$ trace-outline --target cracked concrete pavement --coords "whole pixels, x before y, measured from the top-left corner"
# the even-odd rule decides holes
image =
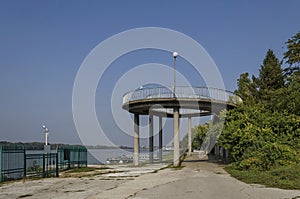
[[[147,165],[143,167],[134,167],[118,166],[111,169],[116,172],[98,175],[94,174],[89,176],[77,177],[43,179],[23,182],[22,181],[6,184],[0,187],[0,199],[23,198],[87,198],[92,199],[101,198],[117,199],[126,198],[130,199],[153,198],[170,198],[175,199],[179,198],[212,199],[291,199],[300,198],[300,190],[285,190],[270,188],[266,188],[260,185],[252,185],[246,184],[235,179],[225,172],[222,165],[211,162],[199,160],[198,156],[195,154],[183,163],[184,168],[177,170],[168,168],[160,170],[161,168],[166,167],[166,164],[159,164]]]
[[[249,185],[232,178],[229,174],[224,171],[223,166],[213,162],[203,161],[199,160],[198,156],[195,153],[192,157],[188,157],[183,164],[183,168],[179,170],[169,169],[165,169],[155,173],[142,175],[132,181],[121,184],[114,189],[104,191],[93,196],[90,198],[131,198],[141,199],[144,198],[154,199],[158,198],[171,199],[191,198],[200,199],[290,199],[298,197],[300,198],[300,190],[285,190],[270,188],[266,188],[260,185]]]

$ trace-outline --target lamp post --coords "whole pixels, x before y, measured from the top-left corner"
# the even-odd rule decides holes
[[[49,145],[48,144],[49,129],[44,125],[42,125],[42,127],[45,131],[45,143],[44,147],[43,162],[43,176],[48,177],[48,161],[50,157],[48,154],[51,153],[51,146]],[[49,166],[51,163],[51,162],[49,162]],[[51,159],[49,160],[51,161]]]
[[[178,53],[177,52],[173,52],[174,64],[174,82],[173,95],[175,99],[176,97],[176,59],[178,55]]]
[[[48,128],[44,125],[42,125],[42,127],[45,131],[45,143],[46,147],[48,144],[48,140],[49,132]]]

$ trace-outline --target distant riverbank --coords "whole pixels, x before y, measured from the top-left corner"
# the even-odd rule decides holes
[[[45,143],[43,142],[16,142],[0,141],[0,145],[12,145],[16,144],[19,145],[23,145],[26,150],[43,150],[44,148]],[[124,149],[133,149],[133,147],[131,146],[125,146],[123,145],[119,146],[115,146],[97,145],[87,145],[86,148],[89,149],[119,149],[117,148]],[[55,143],[49,143],[50,146],[51,144],[51,149],[54,150],[59,146],[70,146],[68,145],[77,146],[83,146],[79,144],[73,144]]]

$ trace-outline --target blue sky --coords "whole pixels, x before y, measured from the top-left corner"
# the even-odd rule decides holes
[[[299,10],[300,2],[296,0],[282,1],[179,1],[112,1],[29,1],[1,0],[0,5],[0,100],[0,140],[13,141],[44,141],[41,125],[46,123],[50,130],[50,141],[54,142],[75,143],[80,143],[72,117],[72,90],[76,74],[81,64],[90,51],[102,41],[115,34],[129,29],[143,27],[162,27],[172,29],[183,33],[191,37],[204,47],[216,63],[222,75],[227,90],[235,90],[237,79],[241,73],[246,72],[256,75],[266,53],[269,48],[273,49],[280,60],[285,50],[285,43],[289,38],[300,30],[300,15]],[[103,110],[103,106],[106,102],[102,95],[109,96],[114,83],[120,75],[132,66],[145,63],[156,62],[172,66],[172,62],[165,52],[153,51],[145,51],[130,54],[121,58],[114,65],[124,65],[126,69],[119,71],[116,66],[111,68],[99,85],[105,93],[97,93],[97,113],[101,114],[108,110]],[[117,144],[132,144],[132,139],[128,136],[124,135],[109,121],[103,121],[111,131],[116,132],[112,139]],[[201,85],[193,75],[193,71],[181,68],[185,63],[182,59],[178,64],[178,69],[190,77],[193,84]]]

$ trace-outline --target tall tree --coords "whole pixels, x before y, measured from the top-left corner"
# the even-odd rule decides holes
[[[284,53],[284,59],[287,64],[289,64],[289,67],[285,69],[285,72],[287,76],[290,76],[295,73],[299,75],[300,75],[300,31],[290,38],[286,43],[287,47],[288,50]]]
[[[255,81],[261,94],[262,94],[268,90],[273,90],[278,89],[284,86],[284,78],[283,73],[280,62],[271,49],[269,49],[264,60],[263,59],[263,64],[259,70],[259,77],[254,79],[257,81]]]
[[[242,74],[238,80],[238,90],[235,92],[243,98],[243,103],[239,104],[236,108],[227,112],[223,131],[219,138],[218,144],[230,150],[236,166],[241,169],[267,170],[280,165],[300,164],[300,73],[299,69],[300,65],[300,32],[287,42],[288,52],[285,53],[285,60],[289,65],[289,69],[298,68],[298,70],[290,70],[291,73],[285,76],[285,83],[281,65],[271,49],[268,51],[259,71],[259,75],[257,78],[253,76],[251,81],[247,73]]]
[[[284,53],[284,58],[289,65],[298,65],[299,67],[300,61],[300,31],[291,38],[286,42],[286,43],[288,50],[288,51]]]
[[[250,80],[249,75],[248,73],[244,73],[242,74],[241,74],[239,79],[237,80],[238,88],[236,91],[236,94],[242,98],[243,102],[244,103],[248,103],[252,102],[252,100],[256,94],[257,90],[256,90],[254,85],[252,81]]]

